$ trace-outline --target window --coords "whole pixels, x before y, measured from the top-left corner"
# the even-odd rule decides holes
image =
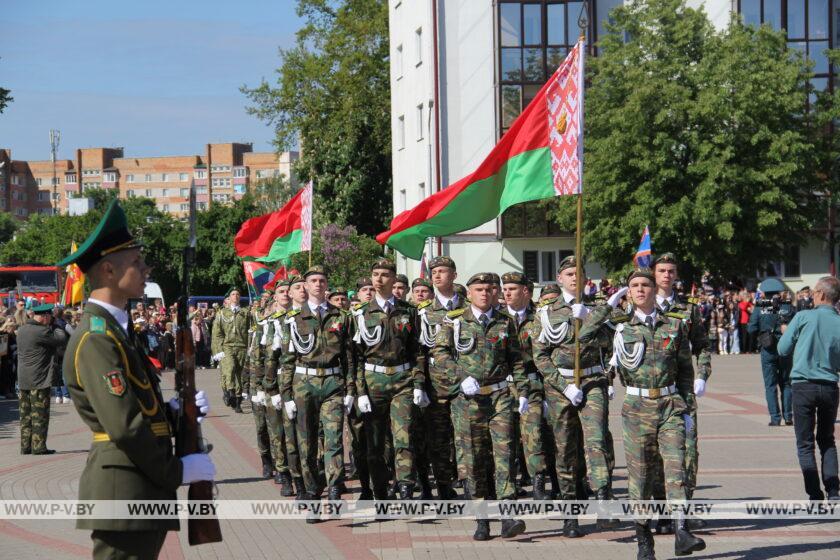
[[[169,204],[163,204],[162,207],[162,211],[168,213],[170,210]]]
[[[407,196],[406,189],[401,189],[400,191],[399,202],[399,211],[403,211],[407,209]]]
[[[238,167],[233,169],[233,177],[238,178],[243,178],[247,177],[247,168],[243,167]]]
[[[27,216],[28,214],[28,210],[25,208],[19,208],[16,210],[16,214],[19,216]]]
[[[415,65],[418,66],[422,63],[423,53],[423,49],[422,28],[418,28],[415,32],[415,46],[416,60]]]
[[[207,175],[207,173],[206,169],[196,169],[194,172],[194,177],[197,179],[206,179]]]
[[[543,284],[555,282],[557,273],[557,265],[565,258],[573,254],[572,250],[560,250],[558,251],[523,251],[523,271],[533,282]]]
[[[152,175],[150,174],[145,174],[144,177],[144,181],[147,182],[151,182],[152,180]]]
[[[35,180],[38,187],[44,186],[42,184],[42,178],[36,178],[36,180]]]
[[[183,212],[188,212],[189,210],[189,204],[187,203],[181,203],[180,206],[180,211]]]
[[[785,249],[784,262],[784,277],[800,277],[800,250],[799,246],[793,245],[794,246],[789,246]]]
[[[117,178],[117,176],[116,172],[106,172],[104,176],[104,181],[107,182],[116,182]]]
[[[165,182],[169,181],[169,178],[168,174],[164,173],[162,173],[161,176],[161,182]]]
[[[82,186],[84,191],[91,189],[98,188],[102,187],[101,186],[101,182],[96,181],[85,181]]]
[[[181,188],[179,194],[180,197],[184,198],[188,198],[189,196],[189,189],[187,188]]]
[[[17,174],[13,174],[11,177],[11,181],[12,185],[18,186],[22,184],[21,177],[21,176]]]
[[[207,187],[205,186],[198,186],[200,187],[196,187],[196,194],[207,194],[208,192]]]
[[[38,213],[42,215],[53,215],[53,209],[50,207],[45,207],[47,208],[42,208],[38,209]]]
[[[212,173],[223,172],[230,172],[231,168],[229,165],[215,165],[211,166],[211,168]]]
[[[49,192],[47,191],[39,191],[37,200],[42,202],[45,201],[49,201],[50,199]]]
[[[405,116],[399,116],[397,120],[397,149],[400,150],[405,147]]]
[[[82,173],[84,177],[85,176],[95,176],[100,175],[101,171],[100,169],[83,169]]]
[[[162,197],[168,197],[169,195],[169,190],[165,188],[163,189],[162,190]]]
[[[550,216],[547,207],[538,202],[529,202],[516,205],[505,211],[502,216],[502,237],[507,238],[536,237],[557,237],[569,232],[563,232]]]
[[[205,202],[197,202],[196,205],[197,210],[202,211],[206,210],[207,208],[207,203]]]
[[[417,141],[423,140],[424,123],[423,118],[423,103],[417,105],[416,109],[417,131]]]
[[[184,182],[189,180],[188,173],[179,173],[179,181]]]
[[[135,194],[134,190],[127,190],[126,192],[126,196],[129,197],[134,197],[135,195]]]
[[[133,174],[127,174],[126,179],[126,181],[130,183],[135,181],[135,178]]]
[[[77,179],[75,173],[66,173],[65,176],[65,184],[76,184]]]
[[[145,197],[151,198],[152,196],[152,189],[145,189]]]
[[[231,183],[231,178],[213,178],[211,181],[213,187],[230,187]]]

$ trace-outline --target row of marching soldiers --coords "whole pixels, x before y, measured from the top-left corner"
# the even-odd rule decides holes
[[[345,289],[328,290],[327,272],[320,265],[278,284],[272,298],[255,303],[250,311],[238,309],[238,292],[230,293],[228,307],[216,316],[213,350],[221,361],[223,391],[231,407],[239,407],[238,395],[250,396],[266,478],[275,475],[284,495],[317,500],[326,488],[328,499],[340,499],[345,489],[343,435],[345,420],[349,429],[354,469],[361,485],[360,499],[404,499],[434,497],[429,478],[433,476],[437,499],[454,499],[460,486],[465,499],[515,500],[530,482],[535,500],[613,499],[614,449],[607,416],[616,376],[627,389],[622,412],[629,499],[664,499],[677,504],[692,496],[697,476],[696,396],[702,396],[710,371],[710,358],[696,304],[672,292],[678,263],[669,252],[655,260],[654,269],[637,269],[628,278],[628,284],[604,301],[578,302],[575,257],[562,260],[555,285],[546,286],[534,303],[532,282],[519,272],[475,274],[460,287],[453,259],[443,256],[430,260],[431,281],[417,278],[411,285],[411,304],[395,295],[396,267],[386,258],[373,263],[370,277],[358,281],[358,302],[350,306]],[[675,548],[679,556],[705,548],[704,542],[689,531],[702,522],[677,515],[657,521],[657,533],[676,533]],[[650,520],[638,519],[635,524],[640,558],[654,558]],[[526,530],[523,520],[502,519],[501,536],[510,539]],[[563,535],[571,539],[584,534],[576,519],[564,519]],[[489,520],[478,520],[474,539],[490,539]],[[580,387],[574,382],[576,336],[580,343]],[[243,392],[241,372],[247,361],[253,375]],[[616,528],[617,520],[599,519],[598,528]]]

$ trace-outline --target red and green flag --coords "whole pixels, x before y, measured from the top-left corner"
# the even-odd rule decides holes
[[[427,237],[451,235],[474,228],[497,217],[509,207],[520,203],[563,195],[579,194],[582,190],[583,136],[583,86],[584,42],[580,40],[557,70],[502,137],[487,157],[474,172],[444,189],[425,199],[412,209],[403,212],[393,219],[388,230],[378,235],[376,240],[413,259],[420,260]]]
[[[234,240],[235,249],[238,256],[244,259],[262,262],[286,262],[293,254],[311,249],[312,214],[312,180],[280,210],[250,219],[243,223]]]

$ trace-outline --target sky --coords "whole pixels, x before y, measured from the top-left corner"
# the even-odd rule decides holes
[[[295,33],[302,23],[295,13],[295,0],[145,0],[141,1],[89,0],[1,0],[0,9],[3,31],[0,35],[0,86],[11,90],[14,99],[0,116],[0,148],[11,148],[13,160],[49,160],[49,129],[60,129],[59,159],[73,159],[76,148],[124,146],[126,157],[203,154],[206,142],[252,142],[256,151],[271,151],[272,129],[245,111],[249,100],[239,92],[240,85],[257,86],[263,78],[275,84],[279,62],[278,49],[293,46]]]

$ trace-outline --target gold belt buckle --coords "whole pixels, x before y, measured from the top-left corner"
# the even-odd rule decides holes
[[[659,388],[651,388],[653,389],[649,389],[649,397],[652,398],[659,398],[661,395],[661,389]]]
[[[383,366],[384,368],[384,374],[389,376],[394,374],[396,371],[396,367],[392,366]]]

